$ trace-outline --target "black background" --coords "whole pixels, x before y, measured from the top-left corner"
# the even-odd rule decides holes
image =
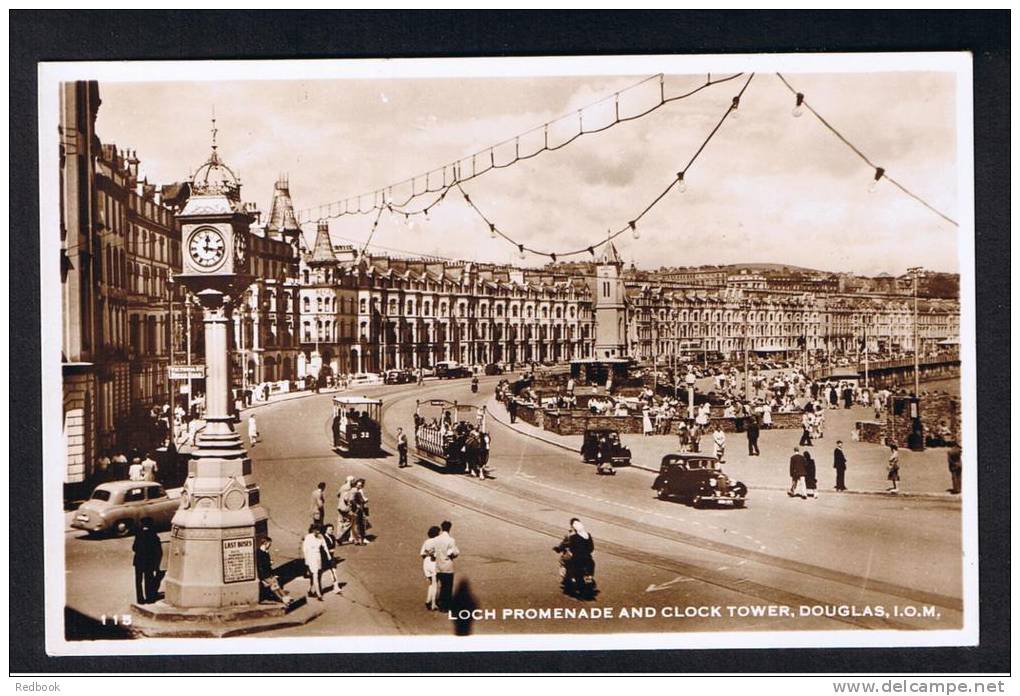
[[[1010,12],[838,12],[798,11],[584,12],[126,12],[11,11],[10,16],[10,222],[11,335],[10,504],[10,634],[10,671],[18,673],[57,672],[392,672],[405,671],[482,672],[597,672],[606,671],[679,672],[1007,672],[1009,668],[1009,557],[1010,541],[1009,420],[1009,104]],[[975,648],[727,650],[417,654],[96,657],[50,658],[44,653],[44,626],[40,356],[37,71],[38,61],[503,56],[801,52],[930,51],[971,51],[974,55],[977,343],[980,555],[980,646]]]

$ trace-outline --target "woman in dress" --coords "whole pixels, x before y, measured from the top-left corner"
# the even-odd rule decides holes
[[[653,428],[649,410],[647,407],[644,407],[642,415],[642,427],[643,435],[648,436],[653,435]]]
[[[817,474],[816,463],[808,449],[803,450],[803,457],[805,461],[805,480],[806,494],[808,498],[817,498]]]
[[[888,472],[887,477],[891,484],[887,491],[891,493],[898,493],[899,469],[899,459],[898,448],[896,444],[890,442],[890,456],[888,462]]]
[[[431,611],[439,610],[436,600],[437,595],[436,556],[434,539],[440,535],[440,528],[437,526],[431,526],[427,533],[427,538],[424,542],[421,548],[420,554],[423,560],[423,571],[427,584],[427,591],[425,603],[426,608]]]
[[[321,549],[322,563],[322,571],[330,573],[333,580],[334,594],[341,594],[341,586],[335,571],[336,567],[335,550],[338,544],[333,524],[327,524],[324,528],[322,536],[325,546]]]
[[[309,528],[308,533],[302,541],[302,554],[309,578],[309,585],[308,596],[315,596],[321,601],[323,600],[320,579],[322,567],[322,552],[327,549],[322,535],[320,526],[312,524]]]

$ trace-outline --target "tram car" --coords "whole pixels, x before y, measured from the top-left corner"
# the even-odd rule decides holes
[[[418,457],[446,471],[462,473],[468,470],[471,460],[480,455],[481,436],[486,430],[486,406],[478,406],[440,399],[416,401],[414,437],[414,445]]]
[[[332,430],[334,450],[343,455],[353,457],[374,457],[381,453],[381,412],[382,400],[360,396],[335,396],[333,400],[333,409]]]

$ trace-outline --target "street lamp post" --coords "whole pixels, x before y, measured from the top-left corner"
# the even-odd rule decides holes
[[[912,276],[913,284],[913,331],[914,353],[914,396],[920,394],[919,383],[919,355],[920,347],[919,342],[918,319],[918,276],[923,271],[922,267],[913,267],[908,269],[908,273]]]
[[[688,397],[689,419],[694,420],[694,397],[696,377],[692,371],[688,371],[685,380],[687,387]]]

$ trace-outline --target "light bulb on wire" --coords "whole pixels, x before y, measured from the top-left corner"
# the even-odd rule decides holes
[[[733,97],[730,112],[731,118],[735,119],[739,117],[739,109],[740,97],[738,96]]]
[[[526,258],[526,254],[524,244],[518,244],[519,253],[519,257],[522,261]]]
[[[804,94],[798,92],[796,95],[796,103],[794,108],[792,111],[792,116],[796,118],[800,118],[804,112],[803,102],[804,104]]]
[[[494,223],[490,223],[489,225],[490,229],[490,233],[489,234],[491,239],[496,239],[497,237],[496,225]]]
[[[629,226],[632,231],[632,235],[635,240],[640,238],[640,231],[638,230],[636,221],[629,221]]]
[[[681,171],[677,173],[678,185],[678,189],[680,193],[685,193],[687,190],[687,185],[685,179],[685,171]]]
[[[877,189],[879,182],[883,178],[885,171],[883,167],[876,167],[874,177],[869,185],[868,189],[869,193],[874,193]]]

